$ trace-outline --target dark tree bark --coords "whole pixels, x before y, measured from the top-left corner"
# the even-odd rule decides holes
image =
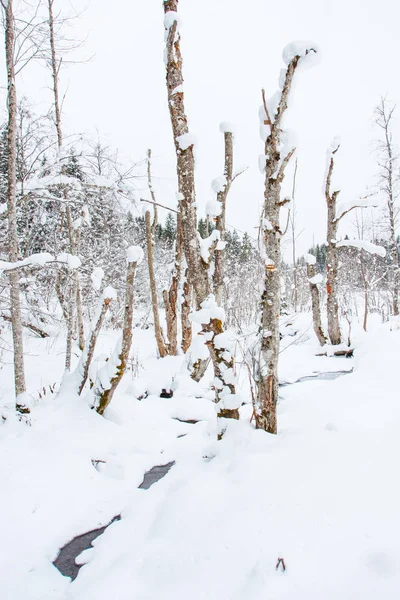
[[[311,281],[316,275],[315,265],[309,262],[307,264],[307,276],[309,280],[311,298],[312,304],[313,326],[314,331],[321,346],[323,346],[327,343],[327,339],[324,333],[322,326],[321,316],[320,301],[320,296],[318,286],[315,282]]]
[[[276,410],[278,398],[279,321],[281,305],[281,238],[283,234],[280,227],[280,212],[287,199],[281,199],[281,185],[284,178],[286,167],[295,151],[294,147],[285,156],[281,157],[281,132],[282,117],[287,109],[287,103],[295,72],[301,57],[296,54],[288,64],[278,106],[275,115],[270,116],[263,89],[263,126],[269,127],[269,133],[265,142],[265,178],[264,199],[262,228],[264,240],[265,288],[261,298],[261,323],[259,335],[260,341],[260,353],[256,372],[257,394],[255,417],[256,427],[271,433],[277,433],[277,421]],[[311,49],[307,52],[316,52]]]
[[[188,269],[188,281],[193,287],[196,301],[197,309],[201,309],[201,304],[209,298],[211,293],[208,270],[209,262],[202,259],[197,231],[197,223],[194,166],[193,143],[190,138],[187,117],[184,104],[182,64],[182,58],[180,44],[180,36],[177,25],[177,13],[179,0],[165,0],[163,4],[166,17],[165,23],[166,31],[166,73],[168,96],[168,102],[176,152],[179,202],[182,230],[183,247]],[[210,318],[209,322],[203,324],[203,332],[208,334],[206,343],[209,348],[213,363],[215,377],[221,381],[221,388],[216,387],[216,400],[219,405],[219,416],[237,419],[239,415],[238,408],[226,408],[222,401],[224,395],[231,395],[235,393],[234,385],[224,380],[224,374],[233,372],[234,357],[222,348],[218,348],[216,339],[223,331],[222,319]]]

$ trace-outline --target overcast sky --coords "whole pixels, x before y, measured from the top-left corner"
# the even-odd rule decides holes
[[[255,236],[260,206],[263,198],[263,178],[258,169],[258,157],[264,150],[259,134],[258,108],[261,102],[261,87],[269,96],[277,89],[284,45],[295,40],[312,40],[321,50],[321,64],[298,75],[284,126],[294,131],[297,139],[298,173],[296,201],[300,252],[306,251],[312,240],[323,241],[325,236],[325,206],[322,191],[327,149],[335,135],[342,139],[334,181],[335,186],[341,189],[341,201],[356,199],[373,183],[376,171],[373,142],[378,133],[372,119],[374,107],[385,93],[393,102],[400,98],[398,25],[400,13],[396,0],[312,0],[277,2],[265,0],[210,0],[180,0],[186,103],[191,131],[196,137],[197,194],[200,217],[212,193],[210,180],[221,174],[223,162],[223,140],[218,124],[226,119],[235,125],[235,166],[247,166],[248,170],[234,184],[230,197],[227,219],[230,224]],[[88,39],[79,54],[93,57],[89,63],[71,65],[61,72],[61,87],[67,93],[64,105],[64,121],[67,132],[82,132],[101,137],[133,161],[142,159],[150,146],[155,157],[154,170],[158,178],[158,201],[175,206],[175,160],[166,97],[163,51],[164,43],[162,0],[70,0],[76,8],[88,7],[74,25],[73,36]],[[25,92],[41,110],[50,104],[48,72],[34,67],[27,69],[19,79],[19,93]],[[61,10],[68,6],[69,0],[57,0]],[[292,172],[288,168],[286,184],[290,188]],[[400,131],[396,124],[395,134],[400,140]],[[351,226],[344,223],[343,233]]]

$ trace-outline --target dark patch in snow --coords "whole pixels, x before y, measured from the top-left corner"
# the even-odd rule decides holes
[[[164,477],[175,463],[175,460],[164,465],[155,466],[147,472],[145,473],[143,481],[139,487],[139,489],[149,489],[153,484],[157,482]]]
[[[198,420],[190,419],[186,420],[175,417],[173,417],[173,419],[178,421],[182,423],[191,424],[195,424],[199,422]]]
[[[80,568],[84,565],[76,565],[75,560],[83,551],[88,549],[92,546],[92,542],[98,537],[113,523],[120,520],[121,516],[117,515],[106,525],[77,536],[60,549],[58,556],[53,562],[53,565],[60,571],[63,576],[70,577],[72,581],[75,580],[78,575]]]
[[[295,384],[308,381],[334,380],[344,375],[350,374],[354,370],[347,370],[345,371],[327,372],[323,373],[319,373],[314,375],[304,376],[293,382],[283,382],[279,383],[279,387],[284,387]]]
[[[70,577],[72,581],[77,578],[80,568],[84,565],[77,565],[75,561],[78,556],[84,551],[88,549],[92,546],[92,542],[98,537],[113,523],[120,520],[121,516],[117,515],[106,525],[77,536],[60,549],[56,559],[53,561],[53,565],[58,569],[63,576]],[[143,481],[138,489],[149,489],[155,483],[164,477],[175,463],[175,460],[164,465],[155,466],[145,473]],[[95,465],[104,461],[97,460],[91,462]]]

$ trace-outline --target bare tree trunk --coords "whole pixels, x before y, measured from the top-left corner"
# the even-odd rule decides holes
[[[134,278],[138,262],[128,262],[127,270],[125,302],[124,319],[121,345],[117,350],[118,354],[115,360],[113,371],[109,379],[109,387],[105,390],[99,380],[96,384],[95,395],[95,401],[96,411],[102,416],[110,403],[117,388],[126,370],[132,343],[132,330],[133,318],[134,296]]]
[[[298,161],[296,157],[294,173],[293,175],[292,198],[292,209],[290,219],[291,219],[292,241],[292,250],[293,272],[293,300],[294,312],[297,313],[298,303],[298,288],[297,273],[296,240],[296,221],[295,202],[296,180]]]
[[[93,357],[98,337],[105,317],[110,305],[112,298],[106,295],[102,300],[101,310],[100,311],[97,319],[92,329],[86,346],[81,356],[78,371],[81,376],[81,381],[78,390],[78,394],[81,395],[87,381],[89,370]]]
[[[317,284],[310,281],[316,276],[316,272],[315,265],[308,262],[307,265],[307,276],[309,280],[311,298],[312,302],[313,328],[319,342],[322,347],[327,343],[327,339],[325,335],[322,327],[319,290]]]
[[[339,309],[337,295],[337,282],[339,259],[337,245],[337,230],[339,221],[336,215],[336,202],[339,191],[330,192],[331,181],[334,165],[334,157],[339,147],[338,145],[332,152],[329,161],[329,166],[326,180],[325,191],[325,197],[327,205],[327,230],[326,253],[326,267],[327,281],[326,285],[327,293],[327,317],[329,338],[332,345],[339,345],[341,342],[341,334],[339,320]]]
[[[359,255],[360,261],[361,273],[363,282],[364,290],[364,308],[363,327],[364,331],[367,331],[368,309],[369,309],[369,289],[368,280],[365,269],[365,266],[362,254],[362,250],[361,249]]]
[[[187,118],[184,105],[182,65],[182,59],[180,45],[180,36],[177,25],[177,12],[179,0],[167,0],[163,3],[165,15],[166,41],[166,73],[168,96],[168,103],[176,151],[179,201],[182,229],[183,247],[187,263],[189,275],[188,280],[193,286],[196,299],[197,309],[210,297],[211,290],[208,274],[208,262],[204,261],[201,255],[199,242],[197,234],[197,223],[195,189],[193,143],[190,138]],[[218,343],[217,337],[223,332],[223,326],[221,320],[217,318],[210,318],[209,323],[203,324],[203,332],[207,332],[206,344],[209,348],[213,363],[215,376],[221,381],[221,389],[216,385],[216,403],[221,402],[218,411],[219,417],[238,419],[239,415],[238,408],[226,408],[223,402],[224,395],[231,395],[235,393],[234,385],[228,381],[228,374],[233,373],[234,357],[229,352],[217,347]],[[229,406],[234,405],[231,401]]]
[[[393,279],[393,312],[394,316],[399,315],[400,262],[400,258],[397,246],[396,229],[395,203],[399,195],[399,177],[398,156],[395,152],[393,142],[391,123],[395,107],[388,108],[386,99],[381,97],[381,103],[376,109],[376,124],[383,130],[384,140],[380,146],[383,162],[380,166],[381,170],[380,178],[381,180],[381,190],[385,193],[388,212],[389,254],[392,261],[394,274]]]
[[[63,145],[63,140],[61,118],[61,111],[59,95],[59,71],[61,64],[57,59],[56,49],[55,45],[54,20],[53,6],[55,0],[48,0],[49,27],[51,59],[51,66],[53,81],[53,91],[55,114],[55,123],[57,135],[58,148],[60,152]],[[85,344],[84,326],[82,302],[79,274],[77,270],[74,270],[75,293],[72,302],[72,308],[76,307],[77,316],[78,338],[78,344],[81,351],[83,351]],[[71,254],[75,255],[76,251],[75,235],[74,233],[70,208],[67,202],[68,198],[67,190],[65,188],[64,193],[64,198],[66,201],[66,212]],[[72,343],[67,342],[67,349],[66,364],[71,362]],[[70,316],[67,328],[71,325],[72,320]],[[65,172],[65,167],[63,164],[61,172]],[[69,330],[66,336],[70,336]]]
[[[222,190],[217,193],[217,200],[220,205],[220,213],[216,219],[216,228],[220,233],[220,240],[223,244],[225,240],[226,224],[226,201],[233,179],[233,134],[229,131],[224,131],[225,158],[224,163],[224,172],[225,184]],[[222,305],[223,298],[225,271],[225,257],[226,255],[225,248],[218,249],[218,246],[215,251],[215,259],[213,279],[214,293],[218,306]]]
[[[281,305],[281,249],[280,244],[283,233],[280,227],[280,209],[288,200],[281,200],[281,186],[285,173],[285,169],[296,149],[291,149],[286,156],[281,157],[281,125],[282,117],[287,108],[287,103],[293,79],[300,57],[297,55],[292,58],[287,67],[280,99],[275,115],[270,116],[263,89],[263,126],[268,126],[270,131],[265,143],[265,181],[262,229],[264,242],[265,286],[261,299],[261,324],[259,333],[260,345],[259,355],[255,376],[257,384],[257,395],[255,415],[256,427],[271,433],[277,433],[277,417],[276,412],[278,393],[279,322]]]
[[[16,197],[17,117],[17,102],[15,76],[15,58],[14,54],[15,46],[15,28],[13,9],[13,0],[8,0],[7,4],[2,2],[5,13],[5,45],[6,51],[7,85],[8,126],[7,133],[7,198],[8,220],[8,245],[10,262],[17,262],[19,254],[19,247],[17,226]],[[16,404],[17,413],[26,414],[30,412],[29,408],[25,403],[23,397],[26,391],[24,363],[23,338],[20,296],[19,274],[17,270],[9,273],[10,283],[11,317],[14,354],[14,369]]]
[[[189,349],[192,342],[192,325],[189,317],[191,310],[193,290],[193,286],[189,283],[188,278],[188,273],[186,268],[185,275],[182,290],[183,297],[181,305],[181,324],[182,334],[181,347],[183,352],[186,353]]]
[[[147,249],[147,259],[149,275],[151,296],[155,335],[159,357],[163,358],[169,353],[165,343],[164,336],[160,323],[158,301],[156,281],[154,269],[154,261],[153,250],[155,242],[155,235],[158,217],[156,200],[152,183],[151,168],[151,149],[148,149],[147,157],[147,166],[148,184],[153,204],[154,216],[152,224],[151,219],[150,211],[146,211],[145,216],[146,237]]]
[[[169,290],[163,290],[163,297],[166,314],[167,332],[169,343],[169,355],[178,355],[178,303],[181,280],[182,266],[183,256],[182,239],[181,220],[179,212],[177,215],[177,224],[175,248],[175,260],[174,269]],[[192,326],[189,321],[190,328]]]
[[[145,216],[147,251],[147,259],[149,275],[152,307],[154,322],[154,329],[158,352],[159,356],[162,358],[168,354],[159,318],[159,313],[156,283],[154,269],[153,245],[154,241],[154,231],[156,222],[154,217],[153,227],[151,223],[151,218],[150,211],[146,211]]]

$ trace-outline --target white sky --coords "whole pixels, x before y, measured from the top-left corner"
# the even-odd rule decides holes
[[[268,96],[275,93],[282,64],[282,47],[294,40],[312,40],[321,48],[321,64],[313,69],[298,73],[285,125],[296,133],[299,164],[296,201],[299,238],[299,252],[305,252],[312,241],[321,242],[325,236],[325,206],[322,191],[327,149],[335,135],[342,139],[334,182],[341,190],[340,201],[356,199],[373,183],[376,169],[372,143],[378,133],[372,121],[373,110],[382,94],[395,101],[400,96],[398,24],[400,13],[396,0],[338,0],[287,0],[283,3],[264,0],[214,0],[210,1],[180,0],[186,105],[192,134],[196,135],[197,181],[199,217],[212,194],[210,181],[221,173],[223,162],[223,139],[218,127],[221,121],[230,120],[236,127],[235,166],[247,165],[250,169],[235,182],[228,203],[228,223],[255,236],[259,210],[263,197],[263,178],[258,169],[258,155],[263,153],[263,144],[259,136],[258,108],[261,102],[261,88],[265,87]],[[152,147],[160,202],[175,206],[175,159],[167,107],[163,55],[163,9],[161,0],[88,0],[71,0],[76,8],[88,7],[74,27],[73,36],[88,38],[82,55],[95,57],[88,63],[72,65],[61,73],[63,90],[68,89],[64,106],[64,121],[67,132],[85,132],[97,137],[96,129],[104,140],[135,162],[143,158],[148,147]],[[39,108],[47,108],[51,101],[48,72],[34,67],[26,70],[19,80],[19,93],[25,92]],[[291,172],[288,168],[286,184],[291,188]],[[70,2],[58,0],[59,8],[64,9]]]

